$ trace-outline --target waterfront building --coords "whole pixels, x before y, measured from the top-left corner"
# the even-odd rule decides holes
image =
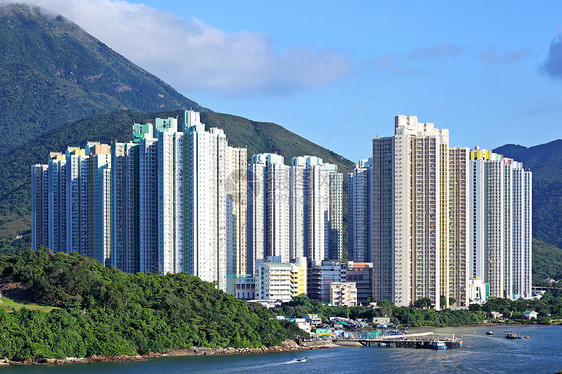
[[[359,161],[355,166],[353,172],[348,174],[348,256],[351,261],[364,262],[372,261],[372,250],[371,243],[372,227],[371,210],[372,172],[371,165],[372,159],[364,159]]]
[[[505,297],[515,299],[520,297],[531,298],[532,248],[532,173],[523,169],[523,164],[489,151],[476,148],[470,152],[470,177],[469,246],[470,256],[468,269],[471,277],[483,279],[489,285],[490,297]]]
[[[334,282],[346,282],[347,268],[346,264],[338,261],[323,260],[321,261],[313,261],[309,263],[308,274],[308,298],[315,299],[324,302],[330,302],[330,284]]]
[[[393,301],[397,306],[410,306],[416,299],[429,298],[436,309],[440,309],[440,296],[449,297],[449,285],[447,272],[445,268],[449,260],[449,157],[448,130],[436,129],[432,123],[419,123],[416,116],[399,116],[395,117],[395,135],[391,137],[373,139],[373,253],[375,276],[375,295],[378,300],[384,299]]]
[[[449,247],[448,264],[443,263],[442,267],[447,270],[449,289],[449,296],[456,300],[455,304],[458,306],[468,306],[467,290],[469,253],[468,249],[469,243],[469,191],[470,187],[469,172],[469,154],[470,150],[466,147],[451,147],[449,150],[449,189]]]
[[[356,286],[357,298],[357,303],[360,304],[367,305],[369,298],[373,298],[374,295],[373,290],[373,281],[374,279],[373,264],[371,263],[348,261],[347,266],[347,271],[346,280],[349,282],[354,282]]]
[[[353,282],[332,282],[330,285],[330,301],[331,305],[336,306],[357,306],[357,293],[356,284]]]

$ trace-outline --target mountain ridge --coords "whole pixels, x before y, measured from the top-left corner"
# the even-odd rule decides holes
[[[186,98],[166,83],[128,60],[66,18],[53,15],[39,7],[20,4],[0,4],[0,49],[4,57],[0,60],[0,85],[3,91],[0,97],[0,154],[5,152],[64,123],[69,123],[91,115],[125,109],[143,112],[151,112],[180,109],[192,109],[205,112],[210,110]]]

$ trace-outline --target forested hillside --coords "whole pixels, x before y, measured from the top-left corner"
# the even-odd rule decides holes
[[[519,145],[508,144],[493,150],[495,152],[522,162],[524,167],[533,171],[533,237],[562,249],[562,138],[548,143],[527,148]]]
[[[61,16],[55,16],[36,7],[26,5],[0,4],[0,50],[2,54],[0,61],[0,154],[63,124],[68,123],[96,114],[125,109],[148,112],[178,109],[206,110],[194,102],[184,97],[163,81],[132,63],[83,30],[77,25]]]
[[[18,360],[49,358],[129,355],[168,351],[173,348],[202,347],[256,347],[276,345],[288,338],[294,338],[259,304],[247,304],[215,288],[213,284],[201,281],[198,277],[181,274],[161,276],[140,273],[136,275],[127,274],[112,268],[104,268],[93,260],[76,254],[53,253],[48,250],[34,252],[30,250],[16,255],[0,255],[0,288],[5,295],[61,308],[47,312],[25,309],[9,313],[0,307],[0,324],[1,332],[0,357]]]

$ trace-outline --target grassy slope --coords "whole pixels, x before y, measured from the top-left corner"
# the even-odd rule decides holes
[[[34,310],[38,310],[44,312],[49,312],[56,308],[51,306],[45,306],[27,302],[20,302],[12,300],[6,297],[0,297],[0,308],[2,308],[9,312],[16,310],[19,310],[24,307],[28,309]]]

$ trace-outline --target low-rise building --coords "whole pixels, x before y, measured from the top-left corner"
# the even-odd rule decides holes
[[[535,319],[537,319],[539,313],[533,310],[525,310],[523,314],[525,318],[529,319],[530,320],[534,318]]]
[[[312,314],[308,315],[305,315],[302,317],[314,327],[322,324],[322,319],[316,314]]]
[[[237,299],[248,301],[246,300],[251,300],[255,299],[255,280],[252,274],[247,274],[249,275],[244,275],[236,277],[235,284],[235,295]]]
[[[291,265],[287,263],[265,262],[257,264],[257,269],[255,285],[255,295],[257,300],[277,300],[283,302],[291,301],[292,297],[291,294],[292,290],[291,277]]]
[[[380,324],[385,325],[391,324],[390,323],[390,317],[373,317],[372,320],[373,324],[380,325]]]
[[[357,306],[357,290],[355,282],[332,282],[330,285],[330,301],[333,306]]]
[[[374,297],[373,288],[373,263],[357,262],[349,261],[347,265],[347,271],[346,282],[355,282],[357,290],[357,303],[365,305],[368,303],[368,299]]]
[[[306,319],[302,318],[295,318],[294,322],[295,322],[300,329],[309,333],[311,332],[311,326],[310,322],[306,321]]]
[[[324,261],[315,261],[309,264],[308,273],[308,298],[315,299],[324,302],[330,302],[330,284],[334,282],[345,282],[347,275],[347,264],[337,261],[322,260]]]
[[[297,257],[293,263],[290,263],[291,271],[291,287],[292,285],[291,294],[292,297],[299,296],[299,297],[307,295],[307,289],[308,279],[307,273],[308,268],[307,261],[306,257]]]
[[[490,291],[489,290],[489,284],[484,282],[480,277],[475,277],[469,279],[467,295],[470,303],[485,303],[489,298]]]

